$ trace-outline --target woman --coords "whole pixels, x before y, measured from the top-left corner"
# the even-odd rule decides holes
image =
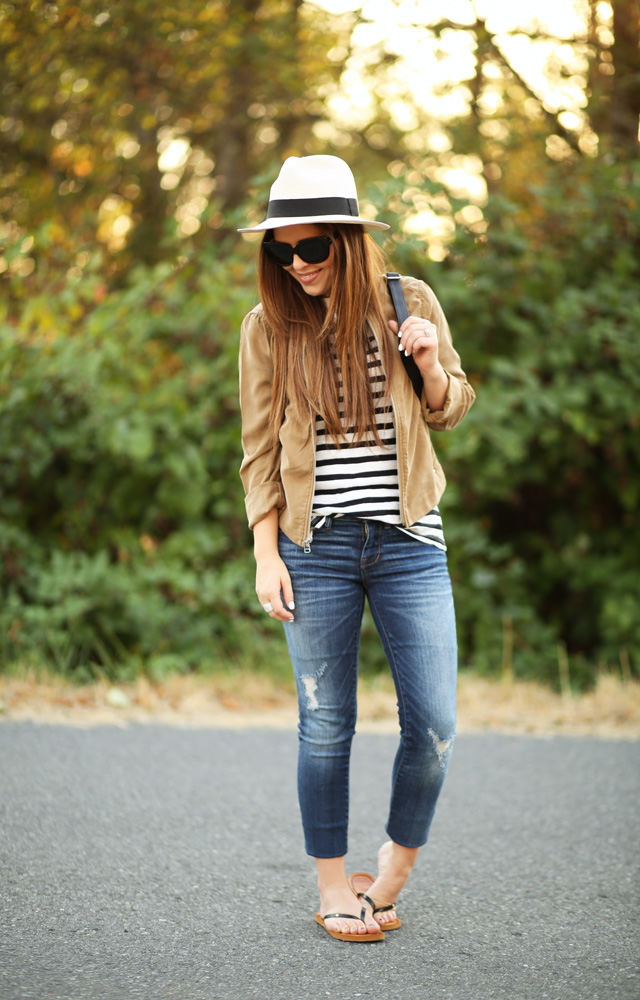
[[[449,761],[455,724],[456,646],[454,611],[438,504],[446,482],[429,438],[429,430],[448,430],[460,422],[475,398],[452,344],[445,317],[432,291],[420,280],[401,279],[410,315],[398,330],[384,276],[384,259],[366,229],[389,229],[384,224],[360,218],[354,177],[345,162],[334,156],[289,157],[272,188],[266,221],[239,232],[265,232],[259,259],[260,304],[243,320],[240,352],[240,388],[244,458],[241,469],[257,567],[256,590],[265,612],[284,626],[299,695],[298,791],[307,853],[316,860],[321,905],[315,918],[333,938],[362,942],[378,940],[400,925],[394,904],[426,839]],[[387,841],[379,852],[377,878],[362,872],[346,877],[349,759],[355,726],[358,646],[365,593],[387,655],[397,690],[401,738],[393,769]],[[424,384],[420,400],[400,360],[398,348],[416,361]]]

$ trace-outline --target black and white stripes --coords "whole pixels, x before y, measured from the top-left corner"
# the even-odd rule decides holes
[[[401,517],[395,429],[390,403],[386,399],[386,382],[375,337],[371,331],[369,342],[368,364],[373,395],[375,402],[376,425],[382,445],[376,445],[373,435],[354,446],[350,444],[354,438],[353,428],[347,428],[342,446],[339,450],[326,430],[324,421],[319,415],[316,419],[316,439],[315,488],[312,510],[313,517],[331,514],[335,516],[346,515],[372,519],[395,525],[416,539],[446,550],[440,515],[436,507],[410,528],[403,528]],[[341,418],[343,413],[342,379],[339,372],[339,404]]]

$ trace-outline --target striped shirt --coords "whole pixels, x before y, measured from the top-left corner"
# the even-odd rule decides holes
[[[386,398],[386,380],[375,335],[371,332],[369,337],[368,360],[369,375],[375,406],[376,427],[382,444],[377,446],[372,435],[353,446],[354,428],[346,428],[341,448],[337,448],[320,415],[316,417],[315,487],[312,508],[312,525],[319,527],[327,515],[360,517],[397,525],[400,530],[422,542],[446,549],[441,519],[437,506],[409,528],[402,527],[395,428],[390,402]],[[339,391],[339,412],[344,427],[344,409],[341,374],[338,369]],[[337,356],[333,353],[334,363],[338,366]]]

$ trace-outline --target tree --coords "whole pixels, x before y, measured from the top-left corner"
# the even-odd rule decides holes
[[[151,263],[164,257],[168,221],[174,220],[183,237],[196,233],[204,215],[209,239],[223,235],[226,221],[246,198],[251,179],[284,154],[323,112],[317,94],[339,71],[325,55],[336,37],[319,13],[300,0],[184,0],[169,7],[144,0],[117,0],[107,5],[95,0],[9,3],[0,1],[0,54],[5,70],[0,138],[1,204],[15,241],[35,236],[34,259],[57,255],[66,266],[101,242],[114,256],[118,268],[125,271],[131,261]]]
[[[514,194],[532,169],[539,178],[545,163],[538,150],[542,142],[552,159],[605,155],[618,161],[632,161],[639,155],[638,134],[640,119],[640,0],[618,0],[612,7],[597,0],[582,0],[583,31],[570,39],[552,35],[536,21],[496,35],[489,29],[487,19],[479,16],[472,1],[475,22],[466,25],[446,19],[431,25],[437,37],[447,30],[461,31],[472,37],[476,55],[474,76],[469,81],[469,114],[452,123],[451,132],[454,148],[470,148],[480,157],[488,188]],[[538,44],[546,53],[547,85],[570,83],[572,93],[559,96],[550,104],[546,95],[525,79],[507,45],[516,40],[532,49]]]
[[[363,74],[370,94],[369,119],[352,130],[343,116],[338,119],[344,137],[351,140],[351,156],[363,158],[361,151],[380,149],[396,175],[405,178],[404,204],[418,189],[420,204],[413,205],[417,214],[429,207],[438,215],[452,216],[452,206],[446,203],[446,192],[464,197],[465,182],[457,180],[461,169],[467,173],[467,198],[481,205],[488,192],[496,191],[520,199],[532,177],[542,183],[550,160],[603,157],[623,163],[637,159],[640,111],[640,0],[619,0],[612,6],[600,0],[579,0],[572,6],[582,25],[574,36],[555,35],[523,6],[518,20],[517,10],[509,10],[510,27],[500,27],[500,19],[479,14],[480,4],[469,0],[466,19],[454,20],[447,16],[447,5],[419,5],[414,8],[414,23],[405,22],[405,38],[419,37],[425,56],[425,79],[435,75],[435,68],[457,52],[457,63],[451,65],[450,79],[435,86],[441,98],[455,97],[454,112],[441,111],[433,99],[433,85],[410,92],[397,73],[396,62],[402,58],[401,46],[381,37],[359,57],[356,49],[346,70]],[[544,67],[544,77],[530,74],[523,52]],[[425,205],[425,189],[417,181],[426,176],[436,185]],[[458,70],[462,50],[467,53],[466,70]],[[476,171],[475,183],[470,187],[469,175]]]

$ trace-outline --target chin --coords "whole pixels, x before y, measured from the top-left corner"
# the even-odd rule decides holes
[[[303,290],[310,296],[328,296],[330,292],[331,282],[326,280],[320,280],[310,285],[300,282],[299,283]]]

